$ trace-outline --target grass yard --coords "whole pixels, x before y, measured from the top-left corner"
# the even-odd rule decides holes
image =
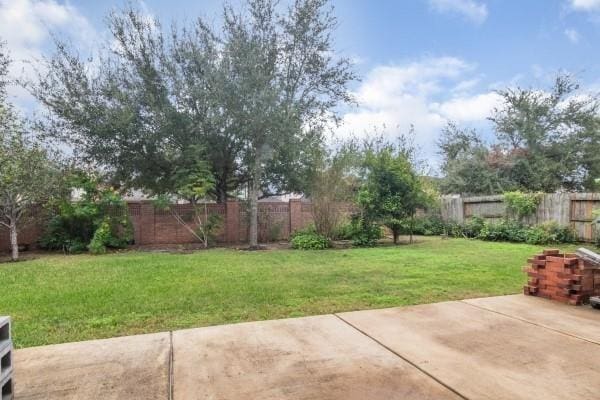
[[[16,347],[23,347],[236,322],[301,316],[353,310],[397,306],[520,292],[525,278],[521,270],[527,257],[542,249],[537,246],[464,240],[460,239],[419,238],[418,244],[362,249],[315,251],[280,250],[253,252],[219,249],[183,254],[129,252],[100,256],[81,255],[73,256],[52,255],[29,261],[0,264],[0,315],[12,315]]]

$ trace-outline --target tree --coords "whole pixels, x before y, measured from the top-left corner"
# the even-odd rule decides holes
[[[359,192],[359,203],[363,209],[368,219],[380,221],[392,231],[394,242],[396,244],[403,225],[404,220],[412,221],[418,208],[426,205],[426,195],[422,188],[422,184],[407,155],[390,145],[376,150],[368,150],[365,159],[365,182]]]
[[[29,219],[34,216],[34,208],[43,206],[57,193],[59,170],[48,154],[39,144],[27,139],[22,123],[19,118],[11,109],[3,108],[3,114],[0,118],[0,224],[8,229],[10,233],[11,254],[12,260],[17,260],[19,256],[18,231],[26,225]]]
[[[498,141],[511,163],[509,179],[515,183],[518,189],[526,191],[536,191],[551,192],[558,190],[579,190],[592,186],[595,171],[599,169],[597,156],[583,158],[585,146],[580,145],[586,142],[596,142],[599,123],[600,102],[596,96],[578,92],[580,87],[569,74],[558,74],[551,90],[511,88],[497,92],[502,96],[503,103],[500,108],[495,109],[490,119],[493,123]]]
[[[43,206],[56,192],[57,188],[56,184],[59,173],[56,163],[52,161],[47,151],[42,148],[38,143],[28,139],[24,124],[11,105],[6,100],[6,89],[9,83],[8,74],[8,68],[10,60],[4,49],[4,44],[0,40],[0,224],[9,230],[12,260],[17,260],[19,256],[18,231],[27,223],[33,212],[35,207]]]
[[[248,188],[250,208],[250,246],[257,246],[257,198],[275,193],[287,193],[304,189],[314,147],[321,145],[323,131],[332,119],[337,121],[336,106],[352,100],[346,85],[355,78],[348,59],[334,55],[332,34],[337,22],[327,0],[297,0],[282,14],[273,0],[247,0],[244,12],[225,5],[222,32],[216,33],[201,18],[189,29],[178,30],[175,25],[169,38],[162,34],[161,25],[130,8],[109,16],[108,23],[112,36],[94,69],[74,51],[59,42],[56,55],[46,62],[37,82],[29,85],[31,92],[50,110],[50,118],[43,127],[51,136],[66,139],[85,160],[93,162],[112,172],[114,179],[128,187],[139,187],[156,194],[176,192],[175,171],[186,161],[186,149],[194,146],[207,150],[199,156],[208,161],[216,182],[213,194],[223,202],[232,191]]]
[[[158,196],[155,200],[155,206],[162,209],[169,211],[176,221],[181,225],[207,248],[214,232],[220,223],[220,216],[216,214],[208,214],[207,200],[209,200],[211,190],[213,190],[215,183],[208,166],[204,160],[197,159],[189,165],[179,168],[175,172],[174,180],[176,183],[176,189],[175,194],[178,198],[187,200],[192,206],[192,214],[191,219],[195,225],[195,227],[188,223],[184,217],[178,213],[176,209],[171,205],[172,201],[171,197],[163,195]],[[199,154],[200,152],[191,149],[193,154]],[[200,205],[197,203],[202,200],[204,202]],[[193,155],[187,159],[193,160]]]
[[[211,172],[217,181],[211,193],[220,201],[225,201],[229,192],[237,188],[244,177],[239,167],[239,142],[225,112],[227,98],[236,94],[228,92],[226,67],[216,52],[218,43],[200,20],[189,29],[177,30],[176,26],[172,26],[173,35],[164,35],[159,20],[150,19],[131,6],[123,10],[110,13],[106,20],[108,29],[111,34],[97,56],[87,59],[76,50],[60,42],[56,43],[56,53],[52,58],[45,60],[36,81],[26,83],[31,92],[49,111],[48,118],[40,125],[45,134],[54,139],[62,140],[72,147],[78,160],[100,167],[109,173],[113,183],[126,188],[140,188],[152,194],[172,194],[177,191],[176,171],[201,158],[209,162]],[[191,149],[201,152],[194,155]]]
[[[333,239],[344,218],[340,207],[345,203],[353,202],[359,186],[359,180],[356,172],[360,166],[360,159],[353,142],[343,143],[336,152],[323,151],[322,155],[315,157],[319,160],[314,166],[314,170],[308,176],[309,183],[305,194],[311,199],[313,220],[317,232],[330,240]]]
[[[510,88],[498,92],[502,99],[502,105],[494,110],[490,118],[496,135],[496,142],[490,146],[483,143],[475,132],[462,130],[452,123],[444,129],[442,138],[438,144],[443,159],[442,168],[444,175],[442,190],[447,193],[480,194],[492,194],[518,190],[526,192],[553,192],[559,190],[593,190],[595,186],[594,179],[600,171],[600,101],[597,96],[579,91],[579,86],[569,75],[559,74],[551,90]]]
[[[503,176],[506,165],[502,163],[503,157],[493,157],[498,153],[486,146],[476,131],[461,129],[455,123],[450,123],[442,130],[442,135],[438,141],[439,154],[442,158],[441,169],[443,176],[440,186],[442,193],[456,193],[466,195],[480,195],[501,193],[513,186]]]
[[[337,23],[327,0],[296,0],[285,14],[279,14],[274,0],[249,0],[247,13],[237,13],[230,7],[225,7],[222,40],[224,57],[230,65],[230,86],[235,96],[229,106],[229,114],[240,132],[243,144],[241,158],[249,178],[249,196],[250,220],[249,243],[251,248],[257,247],[258,219],[258,200],[262,188],[268,190],[270,184],[283,184],[284,188],[291,189],[290,184],[306,164],[304,157],[309,158],[315,145],[321,144],[321,130],[335,115],[335,107],[340,103],[352,101],[346,85],[355,77],[346,58],[334,59],[332,33]],[[283,179],[273,179],[273,174],[280,175]]]

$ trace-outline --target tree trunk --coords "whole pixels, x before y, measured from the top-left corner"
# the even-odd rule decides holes
[[[393,235],[393,243],[396,244],[397,244],[398,240],[399,233],[396,231],[394,230],[392,231]]]
[[[12,221],[11,219],[9,228],[10,232],[10,240],[12,253],[11,254],[11,258],[13,261],[17,261],[19,257],[19,250],[18,243],[17,228],[16,223],[13,219]]]
[[[413,242],[413,231],[414,219],[414,215],[415,214],[411,215],[410,224],[410,234],[409,243],[412,244]]]
[[[249,191],[249,206],[250,210],[249,233],[249,249],[258,249],[258,200],[260,184],[260,157],[257,151],[255,164],[253,170],[252,178]]]

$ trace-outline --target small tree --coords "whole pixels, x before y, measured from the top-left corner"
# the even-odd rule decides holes
[[[9,230],[12,253],[12,260],[17,260],[19,255],[18,232],[28,221],[33,215],[32,211],[35,207],[44,206],[57,192],[59,187],[58,180],[60,173],[56,163],[52,160],[47,151],[38,144],[27,139],[23,125],[18,116],[8,107],[0,108],[0,224]]]
[[[419,179],[407,154],[401,151],[395,151],[392,145],[387,145],[380,149],[368,151],[365,159],[366,181],[360,191],[359,201],[368,219],[380,221],[392,231],[394,243],[397,243],[399,235],[403,228],[403,222],[407,220],[411,223],[418,208],[423,206],[426,197]]]
[[[352,143],[347,143],[335,154],[321,156],[315,166],[315,170],[309,176],[310,183],[307,193],[310,197],[312,205],[312,214],[317,232],[330,240],[334,237],[344,217],[340,206],[353,200],[358,184],[357,176],[353,173],[357,164],[358,157]]]
[[[181,225],[191,234],[202,243],[205,248],[208,247],[209,242],[212,238],[214,231],[219,226],[221,221],[219,215],[215,214],[209,215],[206,201],[215,187],[215,183],[208,164],[200,158],[194,159],[194,156],[189,156],[189,160],[194,160],[189,164],[176,169],[173,179],[175,183],[176,189],[175,193],[164,194],[158,195],[155,201],[155,206],[168,211],[180,225]],[[179,214],[175,208],[171,206],[172,196],[189,201],[192,206],[192,210],[193,214],[192,219],[195,224],[195,227],[186,222],[185,218]],[[199,154],[204,153],[199,149],[190,148],[190,151],[194,154]],[[202,205],[199,205],[199,200],[203,200]]]

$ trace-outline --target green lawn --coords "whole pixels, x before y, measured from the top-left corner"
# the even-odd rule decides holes
[[[236,322],[301,316],[362,309],[387,307],[519,292],[525,279],[521,270],[527,258],[541,248],[536,246],[463,240],[459,239],[419,238],[419,244],[380,248],[318,251],[280,250],[253,252],[219,249],[182,254],[129,252],[100,256],[81,255],[72,256],[52,255],[25,262],[0,264],[0,315],[11,315],[14,321],[14,338],[17,347],[23,347]]]

